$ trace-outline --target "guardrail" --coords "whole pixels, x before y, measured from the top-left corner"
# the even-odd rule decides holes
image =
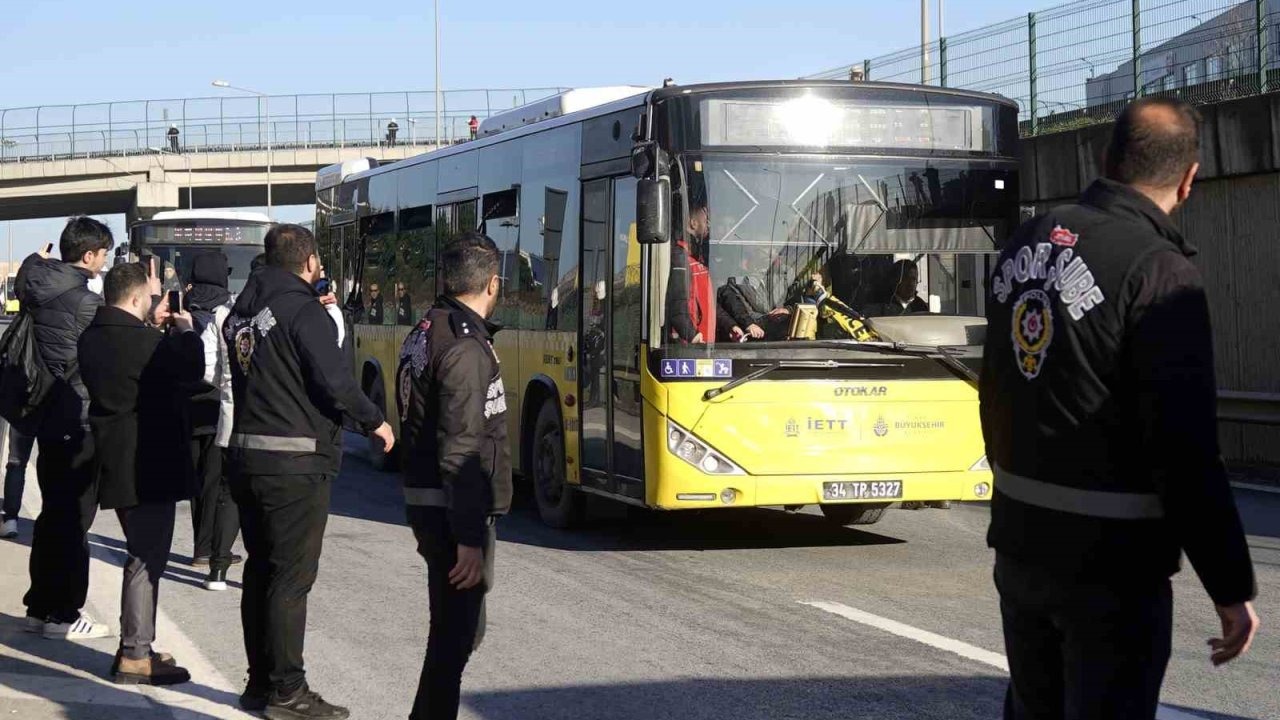
[[[150,100],[0,109],[0,162],[25,162],[143,154],[173,147],[169,128],[177,128],[177,151],[197,153],[264,149],[269,142],[273,149],[320,147],[376,147],[391,143],[387,125],[393,121],[398,125],[395,145],[434,144],[436,132],[435,94],[432,90],[357,94],[305,94],[262,97],[236,94],[182,99]],[[497,112],[563,92],[565,88],[535,88],[527,89],[455,90],[441,92],[441,141],[448,144],[469,137],[468,122],[473,115],[480,120]]]
[[[1280,425],[1280,394],[1272,393],[1229,391],[1220,390],[1218,394],[1218,416],[1220,420],[1251,424]]]
[[[1207,103],[1280,89],[1280,3],[1272,0],[1079,0],[1058,6],[819,73],[809,77],[916,83],[997,93],[1019,102],[1022,135],[1035,135],[1110,121],[1132,98],[1155,94],[1173,95],[1195,103]]]

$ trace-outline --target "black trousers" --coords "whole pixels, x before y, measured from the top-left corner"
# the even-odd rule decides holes
[[[1157,711],[1160,688],[1171,651],[1172,597],[1168,578],[1101,582],[1078,581],[998,555],[994,574],[1000,595],[1006,648],[1011,677],[1003,716],[1008,720],[1154,720]]]
[[[493,571],[495,534],[492,524],[488,529],[484,551],[485,561],[484,582],[472,589],[458,590],[449,582],[448,574],[457,563],[456,543],[449,530],[444,510],[438,508],[410,507],[407,515],[417,541],[418,551],[427,563],[430,619],[428,645],[410,720],[455,720],[458,714],[462,673],[473,651],[479,647],[485,634],[485,595],[493,584]]]
[[[234,475],[231,480],[231,493],[238,507],[247,556],[244,567],[241,612],[250,688],[272,689],[282,696],[290,696],[306,683],[303,657],[308,595],[316,579],[330,501],[331,477],[324,475]]]
[[[223,472],[223,449],[216,445],[215,436],[211,434],[192,437],[192,456],[195,460],[198,479],[200,483],[200,494],[191,501],[194,542],[193,557],[210,557],[211,569],[226,569],[230,564],[232,546],[239,531],[239,514]]]
[[[3,508],[3,520],[16,519],[19,515],[25,487],[25,474],[35,438],[22,433],[12,426],[8,426],[8,456],[5,468]]]
[[[136,660],[146,659],[150,655],[155,637],[159,584],[167,566],[174,531],[176,503],[147,503],[115,510],[125,536],[128,556],[123,569],[120,633],[120,651],[126,657]]]
[[[38,484],[42,494],[42,508],[34,526],[29,564],[31,586],[24,599],[28,615],[66,623],[77,619],[86,600],[89,580],[89,554],[87,535],[97,513],[97,483],[91,467],[94,449],[91,435],[85,430],[66,439],[40,439],[36,467]]]

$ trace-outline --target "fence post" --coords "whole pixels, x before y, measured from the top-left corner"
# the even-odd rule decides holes
[[[948,70],[947,59],[947,39],[944,37],[939,37],[939,87],[946,88],[948,83],[947,74]]]
[[[332,139],[335,145],[341,146],[338,142],[338,138],[336,116],[336,95],[331,93],[331,125]]]
[[[180,147],[180,152],[185,152],[185,145],[190,142],[190,136],[188,133],[188,127],[186,124],[186,110],[187,100],[184,98],[182,102],[182,113],[181,122],[182,126],[181,131],[182,137],[184,138],[183,143]]]
[[[1029,69],[1029,96],[1030,130],[1031,135],[1036,134],[1038,123],[1037,70],[1036,13],[1031,11],[1028,15]]]
[[[108,103],[108,125],[107,136],[105,144],[105,148],[109,155],[112,150],[113,122],[113,109],[114,103]]]
[[[1269,92],[1269,80],[1267,64],[1269,48],[1266,23],[1267,11],[1267,0],[1255,0],[1257,61],[1259,81],[1259,93],[1265,93]]]
[[[1140,0],[1132,0],[1131,20],[1132,26],[1132,54],[1133,76],[1133,96],[1136,101],[1143,93],[1141,65],[1141,19]]]
[[[864,80],[869,81],[871,80],[870,72],[871,68],[871,59],[864,59],[863,64],[863,74]]]
[[[74,158],[76,147],[75,137],[76,129],[76,112],[78,108],[78,105],[72,105],[71,128],[71,132],[69,137],[70,143],[70,155]]]
[[[149,143],[149,101],[144,101],[144,133],[146,141]],[[135,131],[135,140],[136,142],[137,135]]]
[[[377,141],[377,135],[375,128],[373,114],[373,98],[371,92],[368,96],[368,113],[370,136],[370,141],[372,146],[377,146],[381,144]]]

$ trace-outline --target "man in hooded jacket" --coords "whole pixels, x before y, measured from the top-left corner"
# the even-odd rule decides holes
[[[192,449],[200,489],[191,506],[194,535],[193,566],[209,565],[209,573],[204,584],[207,590],[226,590],[226,569],[242,559],[230,551],[239,531],[239,517],[223,472],[223,453],[231,434],[233,402],[228,354],[222,330],[230,313],[231,297],[228,288],[228,259],[217,250],[197,255],[194,259],[184,305],[192,316],[195,331],[203,344],[206,370],[191,399]]]

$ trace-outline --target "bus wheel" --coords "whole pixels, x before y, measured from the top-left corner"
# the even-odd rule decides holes
[[[564,437],[558,412],[552,401],[543,404],[535,421],[532,440],[531,472],[533,491],[541,519],[546,525],[557,528],[568,528],[580,519],[583,503],[583,499],[579,491],[565,482],[566,468],[564,453]]]
[[[868,503],[866,504],[824,504],[820,506],[825,517],[830,521],[840,525],[870,525],[879,521],[890,503]]]

